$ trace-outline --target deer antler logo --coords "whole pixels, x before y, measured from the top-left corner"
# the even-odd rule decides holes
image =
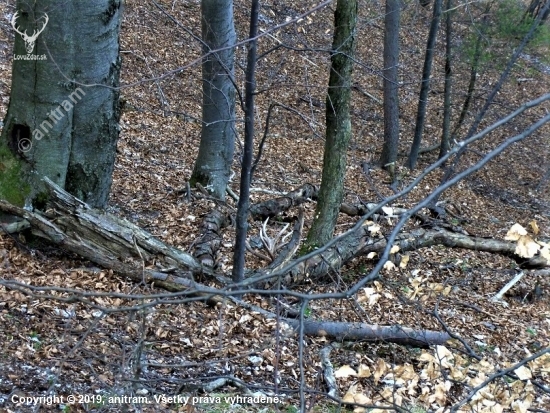
[[[16,21],[18,17],[18,11],[13,16],[10,22],[12,26],[17,33],[21,35],[25,43],[25,47],[28,54],[32,53],[35,45],[36,40],[38,36],[45,28],[49,20],[48,15],[45,13],[37,22],[44,22],[41,28],[33,32],[31,36],[27,35],[26,30],[23,32],[20,31],[19,27],[16,26]]]

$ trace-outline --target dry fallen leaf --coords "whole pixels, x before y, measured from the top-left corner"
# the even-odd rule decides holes
[[[359,367],[357,377],[363,378],[367,378],[371,376],[372,374],[369,367],[367,365],[363,364],[362,363]]]
[[[356,376],[357,374],[355,370],[348,365],[344,365],[338,369],[334,372],[334,376],[337,378],[346,378],[350,376]]]
[[[522,257],[527,258],[532,258],[537,253],[541,246],[536,242],[528,235],[524,235],[519,237],[515,251],[515,253]]]
[[[372,235],[380,234],[381,227],[380,226],[380,225],[373,223],[373,224],[367,227],[367,228],[371,234]]]
[[[530,225],[534,235],[537,236],[539,234],[540,230],[538,226],[536,221],[534,220],[533,220],[528,224]]]
[[[388,207],[386,206],[381,208],[384,213],[389,216],[393,216],[393,209],[392,207]]]
[[[383,359],[379,358],[373,375],[375,384],[376,383],[378,383],[380,378],[384,375],[386,374],[387,369],[385,361]]]
[[[409,261],[410,257],[409,255],[403,255],[399,264],[399,267],[404,269],[405,268],[406,268]]]
[[[521,236],[527,235],[527,232],[525,228],[519,224],[515,223],[510,229],[507,233],[505,237],[505,240],[517,241]]]
[[[514,370],[514,372],[518,377],[521,380],[528,380],[532,378],[532,374],[530,369],[529,368],[525,366],[522,366]]]
[[[393,270],[396,268],[394,264],[390,261],[389,260],[384,264],[383,269],[384,269],[388,271]]]

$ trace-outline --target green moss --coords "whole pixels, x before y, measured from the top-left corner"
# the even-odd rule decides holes
[[[24,180],[21,171],[22,168],[21,163],[9,150],[6,146],[0,144],[0,199],[4,199],[12,204],[19,206],[24,206],[26,197],[30,192],[30,186]]]
[[[476,54],[476,47],[481,47],[478,61],[476,66],[478,71],[490,64],[496,65],[497,68],[503,69],[508,60],[510,54],[531,29],[535,19],[526,13],[525,4],[517,0],[503,0],[496,2],[488,15],[488,19],[471,26],[471,31],[460,48],[466,60],[472,63]],[[545,51],[550,41],[550,27],[546,24],[542,24],[537,28],[533,37],[526,47],[526,51],[546,55]],[[476,42],[481,42],[478,46]]]
[[[35,209],[44,210],[46,206],[48,200],[48,196],[47,192],[40,192],[34,197],[33,202],[33,206]]]
[[[298,249],[298,257],[304,256],[305,255],[311,252],[317,248],[317,246],[316,245],[312,245],[305,243]]]

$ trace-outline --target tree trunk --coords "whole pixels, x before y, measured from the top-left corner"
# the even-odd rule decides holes
[[[437,0],[434,2],[433,15],[428,37],[424,64],[421,89],[419,99],[414,139],[411,147],[411,151],[408,160],[408,167],[413,170],[416,165],[422,137],[425,119],[430,83],[431,68],[434,54],[435,46],[441,11],[442,0]]]
[[[550,0],[532,0],[528,8],[527,12],[534,20],[540,15],[540,19],[541,24],[547,20],[550,14],[550,8],[544,6],[550,1]]]
[[[343,197],[343,184],[346,168],[347,149],[351,135],[350,106],[351,84],[351,78],[356,35],[355,31],[357,18],[357,0],[338,0],[335,13],[335,28],[331,59],[332,64],[326,101],[326,138],[324,151],[322,181],[314,221],[308,235],[307,243],[312,246],[321,246],[331,239],[334,229]]]
[[[393,182],[395,178],[394,168],[398,153],[399,131],[399,111],[398,88],[399,37],[400,0],[386,0],[386,6],[385,25],[384,48],[384,69],[383,73],[384,81],[384,144],[381,156],[381,165],[389,170]]]
[[[232,277],[235,282],[239,282],[244,278],[245,256],[246,239],[248,226],[247,219],[249,211],[249,200],[252,169],[252,160],[254,133],[254,109],[255,83],[255,73],[257,49],[257,42],[256,38],[258,29],[258,18],[260,7],[259,0],[253,0],[251,11],[247,65],[245,91],[245,140],[242,163],[240,185],[240,194],[238,204],[236,220],[236,228],[235,247],[233,261],[233,272]]]
[[[478,34],[474,48],[474,52],[470,60],[470,76],[467,93],[462,106],[461,112],[450,137],[450,141],[454,141],[456,139],[458,132],[462,126],[470,109],[470,105],[472,101],[476,83],[480,61],[483,51],[483,42],[486,34],[487,22],[487,13],[484,14],[480,28],[477,30]],[[490,11],[487,7],[486,12]]]
[[[0,177],[0,197],[20,205],[40,207],[44,202],[45,193],[41,178],[46,176],[92,206],[102,207],[106,204],[111,185],[119,128],[119,92],[115,89],[119,84],[120,63],[119,52],[120,0],[101,0],[90,2],[69,2],[60,7],[57,1],[41,0],[32,3],[17,1],[17,13],[11,21],[16,31],[10,102],[0,143],[0,166],[4,171]],[[33,48],[26,47],[29,33],[39,33]],[[96,83],[101,86],[85,86]]]
[[[451,13],[452,5],[452,0],[446,0],[446,37],[445,60],[445,71],[444,94],[444,105],[443,124],[439,158],[441,158],[447,154],[450,148],[450,124],[452,108],[451,105],[452,79],[452,11]]]
[[[202,66],[202,84],[203,94],[202,117],[202,127],[199,151],[191,178],[191,185],[198,183],[202,184],[216,198],[223,200],[230,175],[234,151],[235,129],[235,96],[234,73],[234,50],[231,46],[235,44],[236,38],[233,16],[233,0],[201,0],[203,51],[205,56]]]

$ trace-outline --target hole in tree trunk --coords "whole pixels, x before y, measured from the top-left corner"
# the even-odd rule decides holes
[[[18,124],[12,125],[9,142],[9,146],[11,151],[16,154],[20,154],[24,152],[28,152],[32,146],[31,136],[31,132],[30,128],[26,125]]]

